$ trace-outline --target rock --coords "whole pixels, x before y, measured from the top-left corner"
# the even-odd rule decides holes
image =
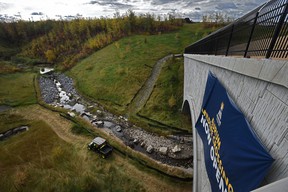
[[[173,153],[176,153],[181,151],[181,146],[180,148],[177,144],[172,150]]]
[[[95,125],[99,127],[103,127],[104,123],[103,121],[97,121],[96,120]]]
[[[138,139],[134,139],[133,142],[133,143],[137,145],[139,143]]]
[[[71,112],[68,112],[68,115],[71,117],[75,117],[75,113]]]
[[[159,149],[159,153],[163,155],[167,155],[168,151],[168,148],[166,147],[160,147]]]
[[[173,56],[176,58],[181,57],[183,57],[183,54],[174,54]]]
[[[116,129],[117,132],[121,132],[122,130],[121,126],[119,124],[118,126],[117,124]]]
[[[94,107],[95,106],[91,105],[86,108],[88,109],[93,109]]]
[[[140,146],[143,147],[145,146],[145,142],[143,142],[145,141],[141,142]]]
[[[148,153],[152,153],[154,148],[153,147],[152,145],[149,145],[146,150]]]
[[[90,118],[92,117],[92,114],[88,112],[83,112],[79,115],[83,117],[86,116]]]
[[[103,113],[99,110],[95,111],[99,114]]]

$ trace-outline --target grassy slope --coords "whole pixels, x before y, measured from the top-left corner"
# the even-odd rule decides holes
[[[14,106],[36,103],[36,99],[33,86],[33,79],[35,75],[36,74],[30,73],[13,73],[15,74],[5,75],[0,75],[0,105],[3,104]]]
[[[4,141],[0,142],[0,178],[0,188],[4,191],[35,191],[135,191],[191,191],[191,183],[175,181],[171,179],[161,175],[138,164],[126,157],[114,152],[110,159],[104,160],[97,155],[87,150],[86,146],[90,139],[86,138],[68,143],[58,137],[52,130],[52,126],[59,124],[67,129],[71,129],[71,124],[62,118],[57,113],[47,112],[49,120],[38,118],[39,107],[35,106],[28,106],[15,109],[0,115],[0,130],[28,123],[30,127],[29,131],[13,136]],[[45,112],[45,110],[41,110],[41,115]],[[11,126],[10,122],[15,122]]]
[[[20,114],[31,113],[31,108],[25,107],[0,114],[1,121],[0,126],[1,131],[28,123],[31,130],[12,137],[5,141],[0,142],[0,178],[0,189],[6,191],[31,191],[31,188],[35,191],[120,191],[191,191],[191,183],[184,183],[172,180],[140,165],[126,157],[116,153],[108,160],[103,160],[93,153],[89,153],[86,149],[87,142],[68,143],[59,138],[51,129],[51,123],[56,121],[60,124],[65,124],[63,119],[59,120],[56,116],[49,116],[49,123],[37,117],[38,113],[34,112],[33,119],[28,120],[23,118]],[[115,109],[119,111],[124,110],[126,105],[133,97],[151,71],[150,67],[160,58],[170,53],[181,52],[185,46],[191,42],[191,32],[194,26],[186,26],[180,31],[170,34],[151,36],[137,36],[123,39],[94,54],[73,69],[71,74],[77,78],[78,86],[82,92],[96,99],[108,99],[113,103],[117,103],[123,106]],[[6,104],[16,106],[36,102],[32,84],[34,73],[17,73],[13,74],[0,76],[0,104]],[[194,38],[199,38],[203,34],[194,32]],[[111,56],[111,52],[116,53]],[[14,114],[15,110],[19,113]],[[153,103],[150,98],[149,102]]]
[[[191,124],[186,116],[179,112],[182,106],[184,73],[183,58],[177,58],[166,62],[162,69],[161,73],[156,83],[152,93],[149,99],[146,104],[139,113],[141,115],[165,124],[182,129],[187,130],[191,130]],[[176,102],[174,106],[169,105],[169,98],[174,97]]]
[[[68,73],[74,77],[78,88],[81,92],[90,97],[97,100],[102,104],[107,106],[111,110],[121,113],[123,113],[128,103],[130,103],[134,96],[141,87],[150,74],[152,66],[161,58],[172,53],[179,53],[183,52],[184,48],[192,42],[202,37],[208,30],[203,30],[201,24],[195,24],[191,25],[186,25],[178,31],[172,33],[147,36],[140,35],[124,38],[112,44],[101,50],[96,52],[89,57],[83,60]]]
[[[78,135],[71,136],[71,130],[72,124],[68,121],[60,117],[58,113],[45,110],[38,105],[29,105],[19,107],[0,113],[0,132],[23,125],[29,125],[29,131],[18,134],[0,142],[0,187],[1,191],[37,191],[153,191],[190,191],[192,182],[181,182],[171,179],[141,165],[127,157],[114,152],[110,159],[104,160],[94,153],[88,151],[86,147],[91,138],[76,136]],[[27,104],[26,101],[35,100],[32,81],[34,73],[18,73],[14,74],[2,75],[0,78],[3,85],[8,84],[13,91],[6,95],[0,94],[2,99],[6,100],[11,97],[13,102],[6,102],[6,104],[16,103],[23,104]],[[16,90],[29,93],[23,98]],[[8,85],[6,85],[3,92],[10,90]],[[24,91],[22,84],[26,85]],[[58,130],[57,134],[52,130]]]

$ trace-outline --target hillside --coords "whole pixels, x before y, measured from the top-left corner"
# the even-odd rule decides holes
[[[39,100],[39,94],[37,86],[37,75],[39,68],[35,64],[48,62],[48,58],[25,55],[37,41],[40,47],[46,45],[38,41],[44,36],[39,32],[38,36],[22,39],[10,46],[6,46],[2,37],[0,44],[4,54],[13,51],[0,61],[0,132],[6,131],[12,128],[27,125],[29,130],[18,134],[0,142],[0,161],[1,177],[0,188],[6,191],[30,191],[33,187],[34,191],[52,190],[66,191],[191,191],[192,180],[185,181],[172,176],[182,174],[163,164],[159,165],[146,156],[136,153],[125,145],[113,140],[109,135],[101,135],[98,130],[94,129],[93,134],[87,133],[90,123],[79,121],[75,122],[61,117],[58,113],[67,113],[64,109],[49,107]],[[70,63],[67,68],[63,64],[60,57],[53,63],[49,61],[48,65],[56,65],[58,69],[68,69],[73,66],[75,67],[65,72],[73,78],[78,90],[86,97],[101,104],[114,113],[126,115],[126,110],[136,94],[150,75],[153,67],[158,60],[169,54],[182,53],[184,47],[202,37],[211,31],[211,28],[203,28],[202,24],[185,24],[174,29],[169,33],[158,32],[150,34],[136,31],[118,40],[113,40],[103,48],[97,48],[78,62]],[[154,132],[160,132],[168,128],[190,130],[189,122],[179,111],[182,102],[183,60],[174,58],[165,62],[151,95],[146,104],[137,114],[130,114],[129,120]],[[86,146],[95,135],[105,136],[116,149],[111,158],[104,160],[95,154],[87,151]],[[46,28],[45,38],[53,29],[54,24],[50,23],[52,28]],[[68,60],[72,58],[74,52],[70,52],[63,58]],[[21,54],[18,50],[17,46],[21,47]],[[19,32],[15,37],[22,37]],[[171,95],[176,101],[171,102]],[[62,45],[61,40],[56,47]]]
[[[122,154],[116,151],[113,154],[107,161],[96,154],[88,151],[86,147],[93,137],[91,136],[76,135],[72,133],[77,125],[61,117],[58,112],[53,112],[38,105],[37,104],[35,91],[33,87],[33,80],[36,73],[29,73],[23,72],[12,74],[0,75],[1,94],[0,103],[0,132],[6,131],[10,129],[25,125],[29,127],[28,131],[12,136],[4,140],[0,140],[0,163],[1,175],[0,188],[4,191],[40,191],[105,191],[146,191],[190,191],[191,187],[191,182],[184,182],[170,178],[150,169]],[[11,109],[7,108],[3,111],[3,106],[15,106]]]
[[[30,130],[19,134],[0,142],[1,179],[0,184],[1,191],[32,191],[65,191],[158,191],[189,191],[191,188],[191,182],[186,182],[173,181],[170,178],[161,176],[160,174],[150,170],[128,158],[118,153],[114,152],[112,157],[108,160],[103,159],[97,155],[88,151],[85,147],[91,138],[77,136],[72,134],[69,130],[71,129],[71,122],[63,119],[56,113],[35,105],[17,108],[10,112],[0,113],[0,132],[5,129],[19,126],[24,124],[28,124]]]
[[[119,114],[126,114],[129,105],[150,74],[152,69],[158,60],[169,54],[173,54],[182,53],[185,46],[189,45],[190,43],[199,39],[211,31],[211,28],[203,28],[202,23],[196,24],[186,24],[179,30],[171,33],[152,35],[136,35],[124,38],[96,52],[80,62],[67,73],[75,79],[78,90],[83,94],[105,106],[108,109]],[[176,81],[170,82],[171,87],[169,93],[170,98],[174,93],[177,98],[177,106],[166,107],[169,98],[160,102],[166,106],[159,106],[158,110],[165,114],[163,116],[171,117],[172,113],[181,113],[177,110],[181,108],[182,92],[178,87],[182,87],[183,79],[183,67],[179,69],[182,64],[178,62],[178,67],[171,67],[170,77],[176,77]],[[163,122],[179,128],[183,126],[169,120],[169,122],[165,121]],[[188,131],[189,125],[184,125]],[[137,117],[135,121],[140,120]],[[147,117],[150,118],[149,114]],[[148,112],[152,113],[153,111]],[[161,118],[156,119],[160,120]]]
[[[33,22],[23,21],[12,23],[4,23],[0,22],[0,52],[1,53],[0,59],[8,60],[11,58],[15,62],[35,64],[42,63],[53,65],[57,65],[59,69],[66,70],[72,67],[79,61],[94,52],[121,38],[137,34],[154,34],[165,33],[176,30],[181,26],[183,21],[169,16],[163,21],[157,20],[154,16],[147,14],[138,16],[137,17],[133,11],[128,11],[124,15],[112,18],[90,19],[76,19],[71,21],[59,20],[50,20]],[[5,45],[9,45],[11,47],[5,47]]]

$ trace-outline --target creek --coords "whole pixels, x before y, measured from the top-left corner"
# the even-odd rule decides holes
[[[131,124],[127,118],[122,116],[117,116],[102,108],[102,106],[96,103],[86,100],[75,90],[72,79],[63,74],[53,72],[51,73],[40,76],[39,81],[42,99],[47,103],[54,106],[61,107],[70,110],[69,115],[72,116],[79,115],[83,118],[91,123],[97,129],[101,129],[114,135],[122,140],[122,142],[133,149],[143,153],[152,158],[165,164],[182,167],[188,169],[193,167],[193,158],[192,135],[177,135],[179,136],[172,135],[168,137],[159,136],[153,133],[148,132],[138,126]],[[167,152],[164,154],[159,151],[161,147],[167,148]],[[152,145],[153,150],[148,153],[147,148]],[[173,150],[177,147],[178,151]]]

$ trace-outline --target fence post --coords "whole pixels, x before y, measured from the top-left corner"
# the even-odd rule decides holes
[[[244,59],[245,58],[247,57],[247,53],[251,42],[254,31],[258,17],[259,13],[259,10],[256,14],[253,24],[250,34],[247,44],[244,55]]]
[[[233,23],[231,30],[229,38],[227,47],[225,56],[228,56],[230,45],[232,37],[232,36],[234,29],[234,25]]]
[[[284,5],[284,10],[281,15],[279,21],[276,26],[273,36],[268,49],[266,55],[266,59],[270,58],[271,55],[276,42],[279,35],[281,31],[281,29],[284,23],[286,15],[287,15],[288,9],[288,5],[287,1],[285,7]]]
[[[216,35],[215,40],[215,45],[214,43],[215,49],[213,50],[215,50],[214,54],[217,55],[218,47],[217,49],[218,45],[218,37]]]

